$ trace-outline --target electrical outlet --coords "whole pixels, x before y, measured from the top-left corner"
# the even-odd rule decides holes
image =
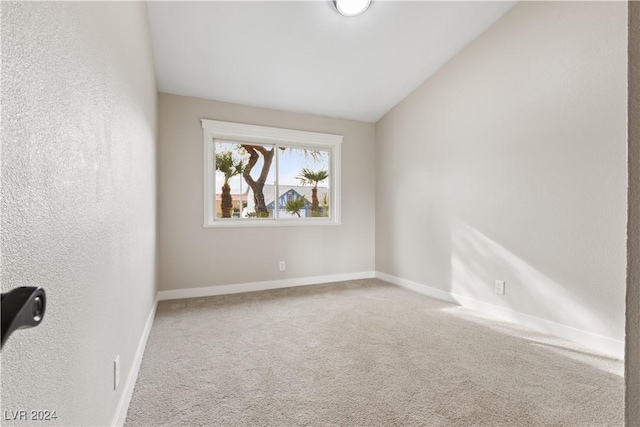
[[[279,270],[281,271],[285,271],[285,261],[280,261],[279,264]]]
[[[505,282],[501,280],[496,280],[495,283],[495,292],[496,294],[505,295]]]
[[[113,368],[114,366],[114,390],[117,390],[120,380],[120,360],[119,355],[117,355],[114,361]]]

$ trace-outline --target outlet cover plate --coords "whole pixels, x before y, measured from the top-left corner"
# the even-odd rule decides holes
[[[114,366],[113,364],[114,370],[114,391],[117,390],[120,380],[120,360],[119,355],[117,355],[114,361]]]

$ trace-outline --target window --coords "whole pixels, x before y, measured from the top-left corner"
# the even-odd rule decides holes
[[[209,120],[202,119],[204,139],[204,227],[231,226],[323,225],[340,225],[340,153],[342,136]]]

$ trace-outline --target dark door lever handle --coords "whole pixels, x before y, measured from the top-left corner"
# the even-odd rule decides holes
[[[44,289],[40,287],[21,287],[11,290],[10,292],[1,294],[1,341],[0,348],[4,346],[5,342],[12,333],[18,329],[33,327],[40,324],[44,316],[46,305],[46,295]]]

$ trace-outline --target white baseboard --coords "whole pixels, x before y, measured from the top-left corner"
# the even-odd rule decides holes
[[[469,297],[456,294],[451,295],[463,306],[489,315],[500,320],[523,326],[538,332],[555,336],[581,345],[603,354],[620,360],[624,360],[624,341],[616,340],[612,338],[590,332],[542,318],[510,309],[483,302]]]
[[[433,287],[408,280],[376,271],[375,273],[375,277],[393,284],[395,284],[421,294],[452,303],[458,304],[458,301],[448,292]]]
[[[603,354],[620,360],[624,360],[624,341],[622,341],[569,326],[535,316],[487,303],[468,297],[444,291],[430,286],[393,276],[380,272],[376,272],[375,277],[425,295],[456,304],[472,309],[500,320],[526,327],[537,332],[553,335],[581,345]]]
[[[153,323],[158,303],[158,299],[156,298],[148,317],[139,342],[136,352],[132,361],[132,365],[128,376],[122,390],[121,396],[113,421],[111,425],[119,427],[123,426],[125,422],[129,406],[138,376],[145,348]]]
[[[374,271],[361,272],[331,275],[317,276],[278,280],[246,283],[182,289],[167,290],[158,292],[158,301],[179,299],[201,297],[222,295],[275,289],[283,288],[335,282],[372,278],[376,277]]]

